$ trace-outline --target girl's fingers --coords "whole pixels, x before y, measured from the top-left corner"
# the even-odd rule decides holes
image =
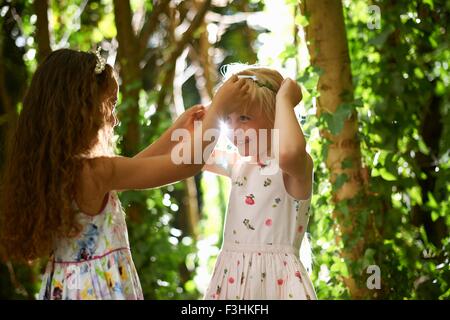
[[[249,94],[250,85],[247,83],[241,88],[240,89],[240,93],[245,95],[248,94]]]
[[[237,83],[236,81],[236,85],[239,87],[237,88],[241,88],[247,83],[246,79],[242,78],[240,79],[238,79]]]
[[[240,79],[236,76],[238,75],[233,75],[223,84],[230,82],[228,83],[233,83],[239,80]]]
[[[237,75],[232,75],[230,78],[231,81],[234,82],[238,81],[239,79]]]
[[[199,110],[195,112],[194,115],[196,116],[200,115],[204,115],[206,112],[206,110]]]
[[[192,112],[196,112],[200,110],[204,109],[204,106],[200,104],[196,104],[198,105],[195,105],[189,109]]]
[[[196,105],[190,108],[186,111],[187,115],[191,116],[194,115],[199,112],[203,112],[201,111],[204,110],[204,106],[200,105]]]

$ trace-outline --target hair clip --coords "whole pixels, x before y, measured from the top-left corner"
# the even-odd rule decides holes
[[[243,79],[252,79],[259,87],[263,87],[267,88],[272,91],[276,94],[278,92],[269,84],[263,83],[260,81],[258,79],[255,75],[237,75],[238,78]]]
[[[100,53],[101,51],[101,47],[100,47],[94,52],[92,52],[96,55],[97,61],[95,68],[95,70],[94,70],[96,74],[100,74],[105,70],[106,60],[102,57]]]

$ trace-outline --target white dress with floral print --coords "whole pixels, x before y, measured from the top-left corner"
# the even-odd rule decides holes
[[[95,216],[90,216],[78,211],[77,218],[82,230],[76,237],[59,239],[45,272],[39,296],[40,299],[78,299],[143,299],[142,291],[137,273],[131,256],[125,219],[125,215],[116,193],[111,192],[101,213]]]
[[[288,194],[284,185],[282,172],[274,160],[269,160],[262,164],[256,164],[249,161],[250,158],[240,158],[232,168],[225,168],[232,181],[232,186],[229,201],[224,231],[224,242],[216,263],[212,278],[204,298],[209,299],[316,299],[315,291],[305,268],[299,259],[299,250],[308,225],[311,196],[305,200],[297,200]]]

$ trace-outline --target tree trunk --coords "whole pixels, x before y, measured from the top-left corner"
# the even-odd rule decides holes
[[[196,241],[198,238],[198,234],[199,210],[197,197],[198,195],[194,177],[190,177],[183,181],[184,185],[183,192],[183,198],[182,202],[184,209],[180,212],[184,214],[181,219],[180,227],[183,233],[191,235]],[[173,99],[174,103],[171,109],[172,120],[175,120],[185,109],[182,92],[183,79],[183,75],[185,71],[187,52],[187,47],[182,55],[177,59],[175,68],[174,69],[174,78],[172,79],[173,87]]]
[[[13,15],[11,7],[6,13],[4,17],[0,19],[0,176],[2,176],[6,155],[6,150],[8,150],[14,134],[17,123],[18,115],[17,105],[22,98],[26,87],[27,79],[26,65],[22,58],[25,52],[15,46],[14,41],[15,39],[11,37],[12,30],[16,29],[21,30],[17,20]],[[13,263],[5,255],[0,247],[0,299],[34,299],[35,284],[39,274],[34,265]],[[21,17],[22,11],[20,9],[14,13]],[[18,7],[12,6],[16,11]],[[38,51],[40,47],[38,42]],[[0,178],[0,187],[2,182]]]
[[[340,0],[307,0],[301,2],[300,9],[302,14],[309,17],[309,25],[305,28],[309,51],[311,58],[311,65],[319,67],[323,72],[318,83],[318,89],[320,96],[317,100],[317,115],[327,112],[333,115],[340,104],[353,101],[353,90],[349,55],[344,20],[342,4]],[[352,111],[351,115],[344,123],[342,131],[335,136],[327,130],[321,130],[321,135],[330,142],[326,160],[326,165],[330,172],[330,180],[333,185],[338,176],[344,173],[347,177],[347,181],[339,188],[333,189],[333,201],[337,205],[341,202],[354,199],[359,196],[364,196],[365,192],[363,183],[360,145],[357,136],[358,125],[356,111]],[[354,262],[360,259],[364,251],[365,239],[352,232],[361,210],[361,205],[354,205],[349,208],[349,214],[345,215],[337,209],[332,213],[337,220],[341,235],[345,235],[348,242],[357,243],[352,246],[348,246],[345,240],[342,255],[347,261]],[[349,270],[349,277],[343,279],[352,297],[358,299],[367,296],[367,288],[359,285],[355,278],[356,274],[362,275],[363,270]],[[344,160],[351,161],[351,168],[341,166]]]
[[[122,104],[119,110],[119,116],[125,128],[122,145],[122,153],[126,156],[134,156],[140,149],[139,105],[138,103],[142,80],[141,72],[139,66],[140,57],[139,55],[140,51],[138,39],[133,31],[132,22],[132,14],[129,0],[114,0],[114,11],[118,43],[118,57],[120,65],[120,71],[122,82]],[[127,212],[131,220],[136,222],[140,222],[140,214],[143,210],[143,205],[140,203],[132,202]]]
[[[48,0],[35,0],[34,3],[34,9],[37,17],[36,26],[36,37],[38,48],[37,56],[39,64],[45,57],[51,52],[50,39],[49,27],[48,10]]]
[[[114,10],[117,33],[117,38],[119,43],[118,54],[122,84],[122,117],[126,129],[123,142],[123,153],[127,156],[133,156],[139,151],[140,145],[139,114],[139,107],[138,102],[142,79],[139,65],[140,57],[140,50],[137,37],[134,33],[132,26],[132,14],[129,0],[114,0]]]

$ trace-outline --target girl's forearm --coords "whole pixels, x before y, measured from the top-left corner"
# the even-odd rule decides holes
[[[159,138],[135,156],[136,158],[156,156],[165,154],[170,153],[175,144],[175,142],[171,141],[171,137],[172,131],[170,128],[164,132]]]
[[[170,161],[174,161],[177,157],[176,163],[180,161],[179,157],[182,153],[182,161],[177,165],[177,169],[174,173],[175,177],[180,180],[200,173],[206,162],[210,156],[219,138],[219,126],[222,115],[218,106],[212,105],[206,113],[201,122],[200,126],[194,126],[194,131],[190,133],[189,137],[182,136],[181,142],[174,137],[175,142],[171,142],[175,144],[170,153]],[[186,157],[185,152],[189,154]]]

